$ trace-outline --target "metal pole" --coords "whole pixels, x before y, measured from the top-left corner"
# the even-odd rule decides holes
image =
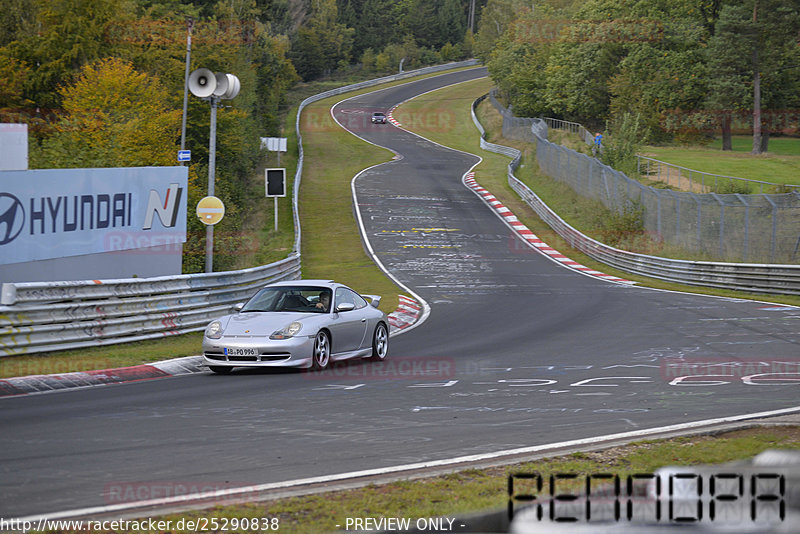
[[[209,155],[208,188],[208,196],[214,196],[215,192],[215,166],[216,126],[217,106],[220,100],[216,97],[212,96],[210,100],[211,109],[210,128]],[[207,225],[206,232],[206,246],[205,269],[207,273],[213,272],[213,259],[214,225]]]
[[[742,261],[746,263],[748,255],[749,237],[749,205],[746,200],[745,197],[740,194],[736,194],[736,196],[745,207],[745,214],[744,235],[743,250]]]
[[[662,236],[662,207],[660,194],[658,189],[653,188],[653,192],[655,193],[657,206],[657,220],[656,231],[658,236]]]
[[[769,195],[762,195],[770,204],[772,207],[772,231],[770,251],[770,263],[775,263],[776,244],[777,224],[777,206],[775,202],[771,199]]]
[[[720,207],[720,217],[719,240],[719,255],[720,259],[724,259],[724,249],[725,227],[725,220],[724,211],[725,205],[722,199],[715,193],[711,193],[712,197],[717,201]]]
[[[187,20],[188,27],[186,55],[185,76],[183,107],[181,134],[181,150],[185,150],[185,145],[188,105],[188,81],[190,73],[191,40],[194,21],[190,16]],[[184,166],[185,162],[180,162],[181,166]]]
[[[278,198],[273,196],[274,200],[274,229],[277,234],[278,231]]]

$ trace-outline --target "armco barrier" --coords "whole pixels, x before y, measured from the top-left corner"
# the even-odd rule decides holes
[[[300,119],[303,109],[312,102],[364,88],[421,75],[477,65],[477,61],[472,60],[420,69],[347,86],[309,97],[300,104],[296,121],[299,155],[293,190],[293,213],[295,232],[293,252],[284,260],[260,267],[225,272],[136,279],[10,283],[3,283],[0,294],[0,357],[103,345],[157,338],[175,334],[201,330],[215,317],[227,312],[234,303],[247,299],[259,288],[268,282],[299,278],[301,274],[301,236],[297,202],[303,167],[303,150],[300,129]]]
[[[301,269],[300,256],[294,253],[286,259],[264,266],[236,271],[166,277],[94,281],[39,282],[3,284],[0,311],[0,356],[35,353],[135,341],[201,330],[216,316],[226,313],[234,303],[247,299],[259,288],[268,282],[299,278]]]
[[[513,158],[508,167],[508,183],[536,213],[545,222],[574,248],[596,260],[626,272],[683,284],[775,294],[800,294],[800,265],[786,264],[751,264],[680,260],[639,254],[614,248],[599,242],[583,234],[564,221],[532,191],[513,174],[520,162],[521,154],[517,149],[486,142],[485,131],[478,119],[475,110],[480,102],[489,95],[484,95],[472,103],[472,118],[481,135],[480,144],[481,148]],[[546,143],[547,125],[542,121],[533,123],[534,134]]]

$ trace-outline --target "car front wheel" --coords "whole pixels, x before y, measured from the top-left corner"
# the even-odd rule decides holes
[[[330,352],[331,350],[330,339],[327,333],[322,331],[316,335],[313,346],[313,362],[312,366],[314,369],[323,370],[329,365],[330,359]]]
[[[377,360],[384,360],[388,353],[388,332],[386,327],[383,323],[379,323],[374,332],[372,348],[372,359]]]

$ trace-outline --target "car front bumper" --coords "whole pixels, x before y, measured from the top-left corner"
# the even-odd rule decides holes
[[[261,337],[246,339],[238,337],[233,338],[224,336],[219,339],[203,338],[203,365],[208,366],[233,367],[284,367],[307,368],[312,366],[312,359],[314,336],[297,336],[282,340],[272,340],[267,337]],[[238,349],[256,349],[258,355],[233,355],[225,353]]]

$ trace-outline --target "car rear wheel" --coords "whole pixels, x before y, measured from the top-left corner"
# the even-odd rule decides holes
[[[388,332],[386,327],[383,323],[379,323],[375,330],[373,337],[372,350],[372,359],[377,360],[384,360],[388,353]]]
[[[216,374],[228,374],[232,371],[233,367],[223,366],[208,366],[209,370]]]
[[[330,352],[331,350],[330,339],[328,335],[325,331],[320,331],[315,338],[313,348],[313,369],[323,370],[330,364]]]

